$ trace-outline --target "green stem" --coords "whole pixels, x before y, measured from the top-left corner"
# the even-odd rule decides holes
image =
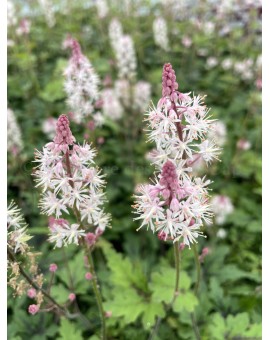
[[[93,276],[92,281],[91,279],[93,289],[96,299],[100,316],[101,322],[101,338],[102,340],[106,340],[107,339],[106,332],[106,327],[105,314],[103,309],[102,298],[100,291],[96,273],[95,274],[94,264],[91,252],[89,249],[86,249],[86,252],[90,268],[90,271]]]
[[[201,272],[201,268],[200,264],[199,257],[196,244],[195,243],[192,247],[194,255],[196,267],[197,273],[197,278],[195,288],[195,293],[196,297],[198,295],[198,291],[200,283]]]
[[[198,291],[200,283],[201,273],[201,268],[200,264],[199,257],[196,244],[193,244],[192,248],[193,250],[195,261],[197,274],[197,278],[195,287],[194,291],[196,296],[198,295]],[[190,314],[191,317],[192,325],[195,336],[197,340],[201,340],[200,333],[197,324],[194,312]]]
[[[176,272],[175,287],[173,297],[171,302],[168,306],[166,310],[167,313],[172,307],[175,301],[179,294],[179,290],[180,274],[180,256],[179,245],[179,241],[174,243],[174,250],[175,266]],[[159,317],[152,332],[149,337],[149,340],[150,340],[154,339],[158,332],[159,327],[162,319],[163,318]]]

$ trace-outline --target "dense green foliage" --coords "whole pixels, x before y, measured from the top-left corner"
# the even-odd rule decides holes
[[[152,87],[152,100],[156,104],[161,95],[161,76],[163,63],[169,62],[173,65],[182,92],[192,91],[196,94],[207,94],[206,103],[215,118],[220,119],[227,127],[227,135],[221,158],[222,162],[217,162],[207,169],[207,177],[214,181],[211,185],[213,193],[229,196],[235,208],[222,227],[228,235],[223,239],[217,237],[218,225],[208,226],[203,229],[208,238],[199,240],[198,251],[207,246],[211,251],[202,264],[202,278],[197,298],[194,293],[196,274],[193,252],[187,248],[181,253],[180,294],[172,309],[166,314],[166,305],[172,300],[175,276],[173,250],[171,242],[164,243],[149,231],[142,229],[136,233],[139,224],[133,221],[132,207],[134,189],[137,184],[146,182],[153,173],[153,168],[144,156],[153,146],[146,142],[143,119],[143,115],[127,109],[121,121],[106,120],[102,127],[89,131],[86,124],[77,125],[71,122],[73,134],[79,142],[83,142],[85,132],[98,149],[97,163],[106,175],[108,204],[107,209],[112,215],[112,228],[106,230],[94,253],[95,264],[106,311],[112,311],[112,316],[107,321],[108,339],[147,339],[157,317],[163,317],[157,339],[194,339],[190,313],[195,313],[202,339],[230,339],[243,338],[256,339],[261,337],[261,93],[255,85],[257,75],[250,80],[244,80],[232,70],[225,70],[221,66],[222,61],[229,56],[234,62],[250,58],[255,61],[260,53],[259,28],[256,20],[251,20],[247,26],[232,28],[229,34],[222,36],[215,31],[207,34],[198,29],[190,20],[172,20],[169,13],[163,13],[168,25],[170,49],[167,53],[155,45],[152,30],[155,10],[161,10],[160,6],[155,7],[145,16],[128,16],[112,10],[105,19],[98,18],[95,7],[73,9],[70,14],[56,13],[56,25],[49,29],[43,16],[35,13],[36,3],[31,6],[31,28],[29,36],[17,36],[13,27],[9,28],[9,36],[15,43],[8,51],[8,106],[14,111],[21,129],[24,146],[22,153],[17,157],[8,154],[8,200],[14,199],[22,210],[29,225],[29,233],[35,236],[30,241],[36,250],[43,254],[39,257],[40,268],[49,279],[48,267],[50,263],[57,262],[56,282],[52,290],[53,296],[61,303],[65,302],[70,291],[70,281],[65,269],[62,250],[52,250],[52,246],[47,241],[47,217],[39,213],[38,205],[39,191],[35,186],[31,175],[35,148],[40,149],[49,139],[42,131],[42,122],[49,117],[56,117],[68,111],[63,85],[63,71],[68,59],[68,52],[62,49],[62,41],[69,32],[80,42],[83,52],[90,60],[102,80],[108,74],[116,81],[117,73],[108,35],[108,26],[111,18],[116,17],[121,21],[124,31],[133,37],[138,62],[137,79],[149,82]],[[73,278],[77,300],[84,318],[69,320],[57,317],[51,313],[40,313],[34,316],[27,314],[27,308],[31,301],[27,297],[13,298],[10,289],[8,300],[8,339],[13,340],[61,339],[65,340],[98,339],[100,323],[91,286],[84,276],[83,252],[77,247],[70,246],[65,250]],[[245,138],[252,144],[250,150],[238,150],[236,141]],[[213,68],[209,68],[206,61],[208,57],[216,57],[218,62]],[[192,41],[191,47],[184,47],[180,40],[187,35]],[[104,144],[98,144],[98,137],[104,137]],[[199,55],[201,48],[205,50],[206,56]]]

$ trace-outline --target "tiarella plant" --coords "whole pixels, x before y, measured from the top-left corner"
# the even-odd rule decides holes
[[[99,237],[110,224],[110,215],[105,213],[103,207],[105,199],[103,189],[105,182],[100,170],[95,166],[94,159],[96,152],[90,145],[85,142],[81,145],[76,143],[69,126],[69,121],[66,115],[61,115],[58,119],[56,126],[56,135],[53,141],[44,146],[42,152],[36,151],[35,161],[39,165],[35,168],[34,175],[36,177],[37,187],[42,187],[43,191],[40,203],[41,212],[48,215],[50,218],[49,228],[50,232],[49,242],[53,243],[55,247],[62,247],[70,244],[74,244],[84,248],[85,253],[89,270],[85,275],[86,280],[91,280],[94,292],[96,296],[99,311],[102,324],[102,338],[106,338],[105,315],[102,304],[102,299],[94,267],[92,252]],[[76,223],[68,221],[72,216],[75,217]]]
[[[72,110],[72,117],[75,122],[80,123],[82,122],[83,118],[92,114],[94,109],[93,104],[99,97],[98,84],[99,86],[99,78],[88,58],[82,54],[80,45],[77,40],[68,35],[63,44],[64,48],[70,48],[72,52],[72,55],[64,72],[65,80],[64,87],[68,97],[67,102]]]
[[[196,245],[199,236],[204,236],[201,228],[205,222],[210,225],[213,216],[209,200],[208,186],[211,182],[205,178],[195,177],[192,172],[193,167],[201,158],[208,164],[218,157],[220,150],[213,140],[206,139],[209,132],[213,127],[214,121],[210,116],[201,96],[190,97],[190,93],[181,93],[178,89],[175,73],[170,63],[163,66],[162,83],[162,96],[156,107],[152,107],[146,117],[148,124],[148,140],[156,143],[156,152],[151,156],[158,172],[151,184],[138,186],[134,208],[137,215],[135,219],[141,221],[140,229],[145,227],[158,235],[159,239],[166,241],[173,241],[175,252],[176,274],[176,282],[171,304],[172,305],[179,293],[179,252],[184,246],[193,247],[198,273],[198,281],[196,287],[197,294],[200,273],[199,260]],[[157,332],[158,325],[160,321],[159,319],[153,333]]]

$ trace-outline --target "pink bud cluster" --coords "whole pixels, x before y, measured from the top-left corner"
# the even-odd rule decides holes
[[[58,119],[57,123],[56,124],[56,135],[54,139],[54,143],[58,145],[65,146],[65,152],[68,146],[68,145],[72,145],[74,143],[75,139],[73,136],[69,127],[69,121],[66,115],[62,114]]]
[[[176,81],[175,71],[173,69],[170,63],[166,63],[163,68],[162,81],[162,93],[163,97],[170,96],[174,95],[171,98],[171,100],[173,100],[177,99],[177,93],[174,92],[178,89],[178,84]],[[176,99],[175,97],[176,94]]]
[[[142,185],[138,187],[134,208],[136,209],[135,213],[139,215],[135,220],[141,220],[141,225],[139,229],[145,226],[158,233],[158,237],[162,240],[172,239],[174,242],[180,240],[187,246],[197,241],[198,236],[203,236],[200,229],[204,222],[208,224],[211,223],[212,214],[207,187],[211,182],[204,178],[196,177],[192,174],[194,165],[201,159],[208,163],[216,159],[220,149],[214,145],[214,141],[206,139],[213,126],[214,120],[209,119],[208,111],[200,96],[191,98],[189,94],[181,93],[178,88],[175,72],[170,64],[165,64],[163,68],[162,81],[162,97],[159,101],[157,107],[151,108],[147,116],[149,124],[149,141],[156,143],[156,150],[151,153],[151,158],[156,166],[159,173],[153,185]]]

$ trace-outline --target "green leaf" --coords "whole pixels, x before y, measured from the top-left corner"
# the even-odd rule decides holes
[[[210,338],[212,339],[219,340],[223,340],[225,339],[225,335],[226,329],[225,321],[221,315],[217,313],[212,316],[211,317],[211,323],[208,328],[210,334]]]
[[[154,272],[151,277],[150,289],[153,293],[152,297],[154,301],[170,303],[173,297],[175,286],[175,277],[176,273],[174,269],[168,266],[161,268],[159,272]],[[191,284],[191,280],[185,271],[180,271],[180,284],[179,286],[181,291],[189,289]]]
[[[198,300],[195,295],[191,292],[185,292],[187,293],[180,294],[177,298],[173,305],[173,310],[178,313],[179,313],[185,310],[188,312],[192,312],[198,304]]]
[[[58,336],[58,340],[83,340],[82,334],[81,331],[76,328],[75,324],[64,318],[61,318],[61,322],[59,330],[60,336],[59,338]]]
[[[247,313],[240,313],[242,314],[238,314],[235,316],[229,315],[227,318],[227,326],[229,330],[230,328],[230,336],[239,336],[243,334],[247,328],[249,324],[249,317]]]

